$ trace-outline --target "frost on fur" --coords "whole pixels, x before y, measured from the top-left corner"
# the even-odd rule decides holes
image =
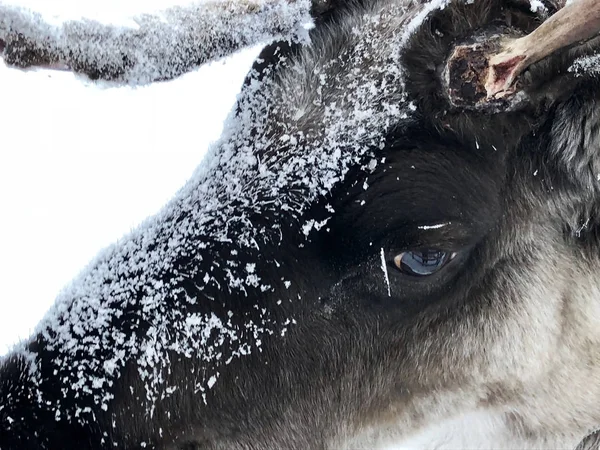
[[[364,17],[358,24],[348,24],[344,31],[353,44],[340,53],[335,48],[319,49],[304,56],[312,61],[296,61],[279,80],[257,80],[255,72],[239,98],[236,113],[229,118],[222,136],[189,182],[163,211],[118,243],[102,252],[62,294],[37,330],[56,357],[40,369],[40,356],[25,343],[12,354],[28,364],[33,395],[58,417],[77,422],[88,420],[90,402],[105,410],[115,395],[110,387],[122,376],[126,364],[134,360],[146,395],[147,414],[151,417],[158,401],[173,394],[169,381],[170,357],[191,358],[219,368],[240,357],[259,351],[264,336],[285,334],[295,317],[280,317],[279,307],[265,307],[256,303],[258,317],[250,321],[227,310],[219,311],[221,298],[203,295],[208,291],[254,299],[262,297],[262,292],[281,292],[282,300],[290,302],[293,285],[283,278],[280,285],[267,284],[265,274],[279,262],[264,250],[280,244],[286,220],[298,221],[311,205],[344,179],[351,167],[358,166],[369,173],[373,167],[372,151],[383,146],[389,128],[411,121],[413,106],[405,97],[399,60],[406,36],[402,25],[423,19],[411,16],[399,6],[387,12]],[[344,107],[308,88],[316,75],[321,84],[331,84],[351,92]],[[62,399],[48,399],[43,395],[44,370],[56,371],[65,386]],[[207,371],[194,379],[195,391],[203,393],[215,383],[217,372]],[[378,46],[381,23],[395,23],[384,32],[389,46]],[[350,71],[340,78],[343,69],[361,65],[370,69],[358,72]],[[196,301],[198,297],[209,303],[213,311],[206,313]],[[310,239],[310,231],[324,225],[325,221],[312,224],[307,236],[300,230],[301,239]],[[272,158],[273,151],[284,146],[287,158]],[[237,252],[242,252],[248,263],[238,264]],[[223,265],[221,254],[233,255]],[[255,223],[252,216],[266,219]],[[389,82],[377,84],[382,77]]]
[[[310,22],[308,0],[254,0],[228,1],[197,2],[190,5],[173,7],[156,16],[144,15],[135,18],[136,27],[123,27],[103,24],[94,20],[69,21],[56,25],[45,22],[41,15],[25,9],[0,4],[0,49],[7,64],[19,67],[41,66],[64,67],[87,75],[93,79],[102,79],[135,84],[143,84],[177,77],[207,62],[230,54],[246,46],[277,39],[300,41],[306,37],[302,26]]]

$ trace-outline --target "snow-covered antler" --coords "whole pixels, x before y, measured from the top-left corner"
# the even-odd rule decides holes
[[[69,21],[53,26],[42,19],[41,15],[24,9],[0,4],[0,53],[7,64],[23,68],[35,66],[63,67],[87,75],[93,79],[102,79],[135,84],[171,79],[207,62],[230,54],[244,47],[276,38],[298,40],[303,38],[303,25],[309,21],[310,0],[211,0],[168,9],[158,16],[143,15],[134,19],[138,26],[129,28],[102,24],[93,20]]]

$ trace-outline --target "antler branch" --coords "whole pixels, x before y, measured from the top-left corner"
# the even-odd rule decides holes
[[[135,84],[171,79],[207,62],[231,54],[244,47],[277,38],[299,40],[304,37],[302,25],[309,22],[310,1],[306,0],[228,0],[205,2],[184,7],[174,7],[157,16],[144,15],[134,19],[138,27],[129,28],[106,25],[91,20],[69,21],[57,26],[45,22],[41,15],[19,8],[0,5],[0,51],[7,64],[22,68],[37,66],[62,67],[87,75],[93,79],[102,79]]]

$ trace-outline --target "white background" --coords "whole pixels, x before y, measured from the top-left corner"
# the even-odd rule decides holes
[[[87,263],[102,248],[121,237],[148,216],[158,211],[183,184],[200,162],[210,142],[219,137],[224,119],[232,107],[244,77],[259,49],[255,48],[223,61],[214,63],[174,81],[138,88],[100,86],[67,72],[37,70],[26,72],[8,68],[0,61],[0,353],[4,353],[19,339],[27,337],[49,307],[58,293]],[[120,23],[136,13],[158,10],[181,0],[0,0],[5,4],[23,5],[40,12],[50,20],[85,16],[107,22]]]

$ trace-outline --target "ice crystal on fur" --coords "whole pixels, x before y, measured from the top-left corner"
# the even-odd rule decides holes
[[[574,61],[572,65],[568,68],[569,72],[580,74],[596,75],[600,74],[600,54],[596,54],[594,55],[586,56],[578,58]]]

